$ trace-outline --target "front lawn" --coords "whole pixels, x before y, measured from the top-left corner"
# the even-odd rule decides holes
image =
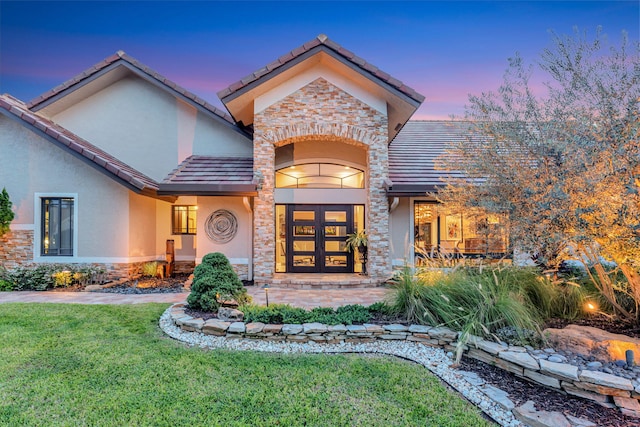
[[[421,366],[387,358],[370,358],[347,355],[283,355],[188,348],[163,336],[157,325],[158,318],[168,305],[107,306],[64,304],[0,304],[0,425],[183,426],[193,425],[282,426],[380,426],[403,425],[454,426],[490,426],[474,407],[448,391]]]

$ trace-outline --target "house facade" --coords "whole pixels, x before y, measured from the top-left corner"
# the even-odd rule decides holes
[[[388,278],[394,266],[415,262],[416,252],[501,253],[506,249],[482,237],[481,230],[498,227],[500,221],[449,212],[427,195],[444,183],[436,161],[450,141],[464,138],[469,129],[464,122],[409,121],[425,97],[326,37],[320,35],[218,93],[228,112],[215,107],[132,58],[121,51],[27,104],[8,95],[0,96],[0,186],[7,188],[16,214],[9,233],[0,239],[0,261],[6,268],[44,262],[102,264],[114,277],[133,274],[143,263],[164,258],[170,247],[178,268],[187,271],[208,253],[218,251],[226,254],[241,278],[261,284],[314,283],[327,278],[337,285],[376,285]],[[346,251],[347,235],[365,229],[369,238],[365,277],[359,254]]]

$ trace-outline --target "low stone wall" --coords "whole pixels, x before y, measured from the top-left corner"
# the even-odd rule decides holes
[[[271,341],[309,342],[333,344],[342,343],[369,343],[378,340],[399,340],[416,342],[453,351],[455,347],[458,333],[447,328],[418,325],[407,326],[398,324],[384,325],[367,324],[363,325],[326,325],[318,323],[298,324],[277,324],[226,322],[216,319],[205,320],[187,315],[183,304],[177,304],[171,308],[171,317],[174,323],[183,330],[234,339],[244,338]],[[552,362],[541,358],[536,358],[523,347],[507,346],[474,337],[465,349],[465,354],[469,357],[499,367],[527,380],[583,398],[594,401],[603,406],[611,408],[618,408],[626,415],[640,418],[640,385],[634,386],[631,380],[602,372],[586,370],[581,370],[572,364]]]

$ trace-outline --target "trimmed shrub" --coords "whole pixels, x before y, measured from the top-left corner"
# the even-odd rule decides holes
[[[208,265],[212,267],[217,270],[225,269],[229,268],[233,269],[227,257],[223,254],[219,252],[214,253],[210,253],[205,255],[202,260],[202,264]]]
[[[253,305],[245,305],[238,308],[244,313],[244,320],[246,323],[257,322],[276,324],[298,324],[316,322],[329,325],[344,324],[349,325],[366,323],[373,317],[368,308],[360,305],[350,305],[339,307],[335,310],[332,308],[322,307],[318,307],[308,311],[302,308],[298,308],[285,304],[272,304],[268,307]]]
[[[12,291],[13,289],[13,284],[10,282],[6,280],[2,279],[0,279],[0,292],[8,291]]]
[[[104,273],[103,269],[80,264],[40,264],[34,267],[19,267],[12,270],[7,270],[2,273],[2,279],[10,283],[14,290],[31,290],[42,291],[56,287],[66,287],[78,284],[83,284],[94,276]]]
[[[205,276],[214,274],[216,271],[216,269],[210,265],[202,263],[197,266],[194,270],[194,275],[193,280],[194,282],[201,278]]]
[[[347,305],[336,308],[336,315],[340,323],[347,325],[356,324],[362,324],[368,322],[372,318],[372,314],[368,308],[361,305]]]
[[[236,300],[240,305],[249,302],[250,298],[227,258],[224,254],[218,253],[211,253],[204,256],[201,264],[196,267],[194,271],[194,280],[191,288],[191,292],[187,299],[188,303],[191,308],[209,311],[216,311],[224,300]]]

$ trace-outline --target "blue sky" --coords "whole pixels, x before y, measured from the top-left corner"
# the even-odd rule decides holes
[[[495,89],[501,80],[509,57],[518,52],[531,63],[550,42],[549,30],[568,35],[575,26],[593,33],[598,25],[614,44],[620,39],[621,31],[626,30],[632,40],[638,40],[640,31],[640,3],[636,1],[557,1],[465,2],[461,1],[365,2],[298,1],[294,2],[227,2],[205,1],[192,2],[150,1],[126,2],[101,1],[45,2],[0,0],[0,93],[8,93],[27,101],[81,72],[118,50],[123,50],[145,64],[216,105],[220,105],[216,92],[309,40],[322,33],[425,95],[427,99],[414,117],[436,119],[462,113],[469,94]]]

